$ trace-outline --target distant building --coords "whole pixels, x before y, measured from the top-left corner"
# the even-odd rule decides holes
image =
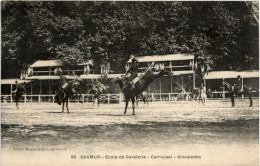
[[[60,89],[58,71],[61,71],[69,80],[77,78],[82,79],[85,85],[82,88],[84,94],[87,94],[92,85],[93,81],[97,79],[110,88],[104,90],[104,94],[118,94],[122,92],[118,85],[114,83],[113,79],[124,74],[124,72],[115,74],[109,73],[110,65],[106,64],[100,66],[100,70],[96,71],[92,60],[73,66],[66,66],[57,60],[39,60],[28,67],[28,70],[21,72],[21,78],[20,82],[27,82],[26,91],[26,95],[53,95]],[[164,55],[144,56],[136,57],[139,62],[139,75],[144,74],[150,67],[154,72],[158,72],[163,69],[172,73],[172,75],[161,77],[155,80],[147,87],[146,92],[153,94],[152,98],[155,100],[164,100],[183,99],[189,95],[192,97],[192,90],[200,85],[196,85],[196,64],[194,55],[184,54],[172,54],[168,55]],[[246,71],[242,72],[230,71],[211,71],[203,77],[207,90],[211,90],[216,97],[227,97],[228,94],[220,88],[224,79],[232,84],[236,79],[238,75],[240,75],[244,84],[259,88],[259,71]],[[12,84],[15,84],[15,80],[9,79],[4,79],[1,84],[2,88],[2,94],[9,95],[11,94]],[[126,62],[126,70],[129,68],[130,62]],[[155,64],[152,67],[151,64]]]
[[[191,93],[193,88],[195,88],[195,82],[196,78],[195,71],[195,62],[194,55],[184,54],[172,54],[168,55],[163,55],[145,56],[135,57],[139,62],[139,73],[144,74],[147,70],[153,63],[152,71],[157,72],[163,69],[172,73],[172,76],[164,76],[157,79],[148,87],[146,91],[150,93],[157,93],[158,95],[156,96],[157,100],[173,98],[177,96],[182,99],[186,93]],[[130,60],[126,65],[126,69],[128,69],[130,64]],[[166,92],[167,93],[171,93],[170,97]]]
[[[257,70],[252,70],[248,71],[212,71],[207,74],[204,75],[204,83],[207,89],[208,90],[212,91],[213,95],[213,97],[218,98],[222,98],[229,97],[229,94],[227,90],[222,88],[223,87],[222,82],[225,81],[226,81],[232,85],[237,84],[237,77],[240,76],[242,85],[242,88],[244,84],[245,85],[257,88],[259,89],[259,71]],[[258,92],[254,92],[253,94],[255,97],[259,97],[259,96]]]

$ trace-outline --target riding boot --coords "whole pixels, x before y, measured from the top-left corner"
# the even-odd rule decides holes
[[[253,107],[253,101],[251,97],[250,99],[250,106],[248,107]]]
[[[66,96],[66,92],[65,94],[64,89],[61,90],[61,91],[64,95],[63,100],[65,100]]]
[[[66,93],[64,92],[63,91],[64,95],[64,99],[66,99]]]

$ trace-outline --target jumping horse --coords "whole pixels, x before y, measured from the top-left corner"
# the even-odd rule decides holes
[[[81,93],[80,82],[77,80],[73,80],[69,82],[68,81],[68,86],[64,89],[59,91],[55,96],[55,99],[58,104],[61,105],[62,102],[62,112],[64,112],[64,106],[66,102],[66,104],[67,112],[69,113],[68,105],[68,101],[70,97],[71,97],[75,94]]]
[[[98,107],[99,107],[100,101],[100,97],[102,93],[102,90],[98,88],[92,88],[89,93],[93,95],[93,107],[95,103],[95,100],[97,100]]]
[[[239,86],[236,84],[232,85],[226,81],[223,81],[222,84],[223,84],[223,88],[226,88],[229,92],[231,99],[231,103],[233,108],[235,105],[234,97],[238,95],[239,90]]]
[[[170,73],[163,70],[156,74],[150,69],[149,68],[143,76],[142,76],[138,82],[136,82],[134,87],[132,87],[132,85],[126,81],[124,77],[118,78],[114,81],[117,83],[118,83],[125,97],[126,102],[125,106],[124,115],[126,114],[128,106],[129,101],[131,100],[132,102],[133,115],[135,115],[135,103],[136,97],[142,93],[148,86],[150,84],[154,81],[153,80],[164,75],[169,75]]]

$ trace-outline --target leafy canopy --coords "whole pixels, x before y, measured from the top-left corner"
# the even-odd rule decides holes
[[[234,70],[257,69],[259,65],[258,50],[259,46],[258,21],[258,2],[97,2],[88,2],[84,1],[76,2],[71,1],[65,2],[52,1],[46,2],[11,2],[5,1],[1,2],[2,26],[2,78],[13,77],[18,77],[22,68],[27,65],[32,63],[37,60],[60,59],[67,65],[72,65],[90,59],[94,59],[96,68],[100,68],[100,64],[108,61],[111,65],[111,69],[116,72],[123,72],[125,63],[131,54],[139,56],[150,55],[159,55],[179,53],[194,54],[198,60],[205,61],[209,61],[213,70]],[[7,68],[11,70],[4,70]]]

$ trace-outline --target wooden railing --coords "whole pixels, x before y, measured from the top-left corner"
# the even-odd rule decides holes
[[[151,101],[169,101],[190,100],[193,98],[193,94],[190,92],[186,93],[152,93],[148,94],[148,100]],[[28,95],[26,94],[22,96],[22,98],[18,101],[23,102],[36,102],[40,103],[45,102],[55,103],[55,95]],[[120,103],[125,101],[124,97],[125,96],[121,93],[117,94],[102,94],[100,99],[102,103],[109,104],[116,103]],[[79,102],[84,103],[89,102],[93,102],[94,98],[92,94],[82,94],[78,96],[75,95],[68,100],[71,102]],[[4,103],[10,103],[15,102],[14,98],[10,95],[1,95],[1,102]],[[214,95],[212,99],[225,99],[223,96],[223,92],[224,91],[219,91],[217,92],[213,92],[213,96]],[[224,94],[228,93],[228,91],[225,91]],[[259,97],[255,97],[253,98],[257,98]]]

